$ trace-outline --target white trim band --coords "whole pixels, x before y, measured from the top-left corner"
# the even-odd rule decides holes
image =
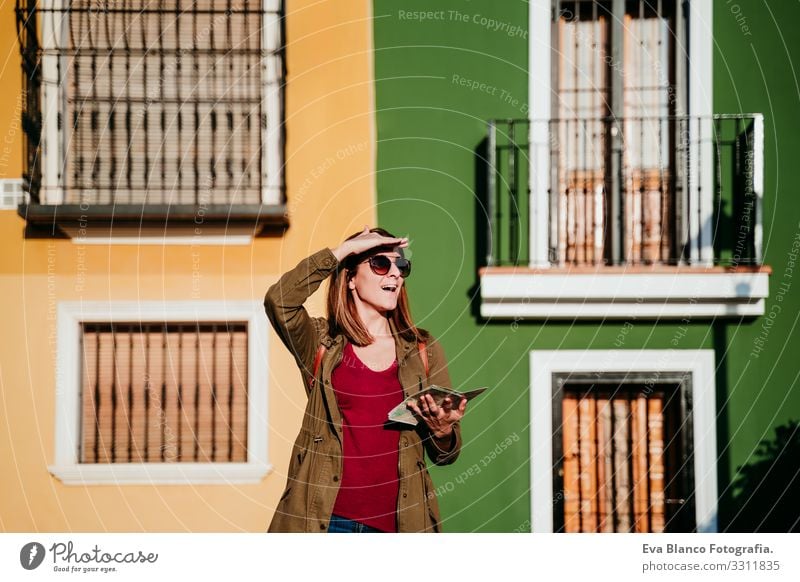
[[[765,299],[768,295],[769,276],[767,272],[693,273],[596,273],[584,274],[556,273],[552,271],[546,273],[486,274],[481,275],[481,316],[489,318],[613,318],[646,317],[660,318],[761,316],[765,311]]]

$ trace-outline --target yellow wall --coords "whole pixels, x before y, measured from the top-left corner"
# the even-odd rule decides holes
[[[271,333],[269,355],[270,475],[258,486],[65,486],[46,470],[54,458],[55,338],[55,305],[61,300],[262,300],[266,289],[284,271],[323,246],[334,246],[348,235],[375,220],[374,163],[375,148],[371,48],[371,2],[293,0],[287,1],[286,177],[291,227],[284,236],[257,240],[250,246],[81,246],[68,241],[26,240],[22,237],[24,222],[14,211],[0,211],[0,287],[3,299],[0,315],[4,327],[0,340],[0,531],[265,531],[284,484],[291,444],[299,426],[305,399],[296,367],[275,334]],[[5,166],[0,166],[0,178],[20,177],[22,141],[19,129],[20,65],[11,0],[0,0],[0,139],[9,135],[13,146]],[[309,302],[311,314],[323,314],[322,291]]]
[[[21,114],[24,103],[21,89],[22,81],[21,77],[19,45],[16,41],[17,37],[14,12],[15,0],[0,0],[0,178],[20,178],[22,165],[21,131]]]

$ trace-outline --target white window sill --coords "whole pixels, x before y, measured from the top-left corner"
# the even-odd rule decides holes
[[[51,474],[67,485],[207,485],[258,484],[272,470],[271,465],[251,463],[173,463],[166,464],[151,463],[123,463],[118,464],[92,464],[52,465],[48,467]]]
[[[670,267],[629,269],[618,268],[569,270],[492,267],[480,271],[481,299],[481,315],[486,318],[507,319],[627,319],[631,318],[680,319],[688,317],[751,317],[763,315],[769,284],[769,268],[742,269]]]

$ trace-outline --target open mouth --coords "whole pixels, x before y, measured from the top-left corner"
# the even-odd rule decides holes
[[[396,293],[398,286],[396,285],[385,285],[381,288],[385,291],[392,293]]]

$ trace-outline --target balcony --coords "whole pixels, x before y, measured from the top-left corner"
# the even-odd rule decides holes
[[[18,0],[16,11],[23,72],[22,123],[25,136],[23,186],[28,199],[17,211],[26,220],[26,237],[80,238],[82,242],[151,242],[191,240],[245,242],[256,236],[283,231],[288,226],[283,185],[281,3],[277,0],[256,3],[234,0],[224,5],[178,0],[147,6],[136,4],[106,6],[87,0],[73,2]]]
[[[495,120],[488,123],[486,266],[480,269],[482,316],[489,318],[565,319],[734,317],[762,315],[768,291],[769,266],[762,265],[763,117],[759,114],[700,117],[680,116],[546,120]]]

